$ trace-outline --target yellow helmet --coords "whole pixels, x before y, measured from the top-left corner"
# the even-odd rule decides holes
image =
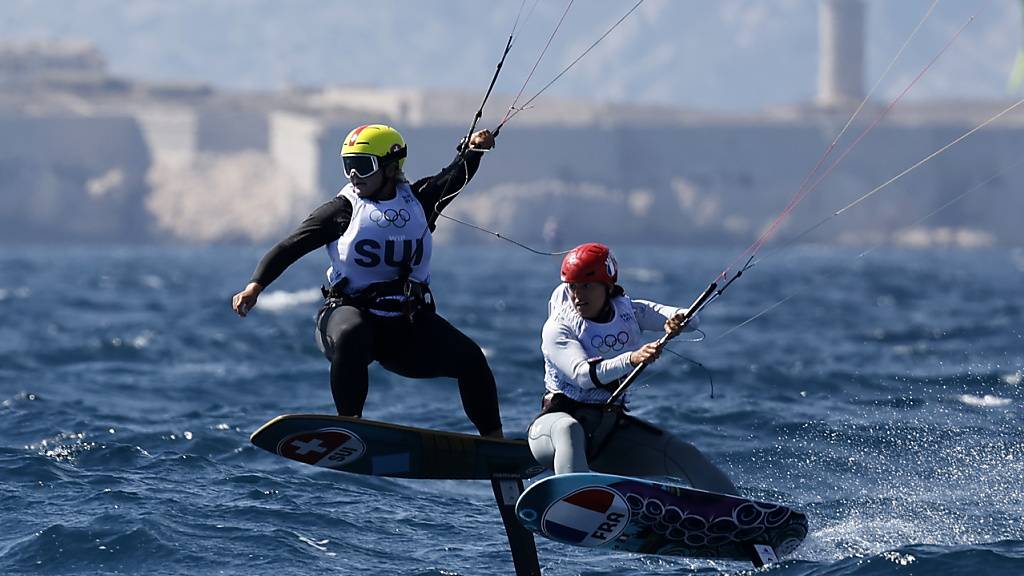
[[[387,164],[397,160],[400,168],[404,165],[407,149],[404,139],[398,131],[392,127],[380,124],[371,124],[357,127],[349,133],[343,142],[340,153],[343,158],[350,155],[370,156],[378,159],[373,164],[374,171]],[[348,165],[345,174],[349,173]]]

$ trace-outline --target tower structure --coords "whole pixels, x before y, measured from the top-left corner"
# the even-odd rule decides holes
[[[819,58],[817,102],[819,106],[832,108],[855,105],[864,98],[864,81],[865,7],[863,0],[822,0],[819,5]]]

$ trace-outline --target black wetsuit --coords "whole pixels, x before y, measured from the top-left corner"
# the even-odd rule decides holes
[[[334,399],[339,415],[361,416],[368,389],[368,365],[375,360],[390,371],[411,378],[451,377],[457,379],[465,412],[482,435],[502,429],[494,377],[479,346],[434,311],[432,304],[419,310],[411,319],[405,316],[389,317],[374,315],[357,303],[329,298],[318,317],[318,331],[327,356],[331,361],[331,385]],[[271,249],[260,262],[251,280],[265,287],[275,280],[286,268],[303,256],[340,238],[349,225],[353,209],[351,202],[343,196],[338,196],[315,209],[294,232]],[[451,201],[450,195],[462,188],[477,171],[482,153],[470,152],[464,162],[458,159],[435,176],[419,180],[410,187],[429,218],[443,195],[448,199],[437,207],[439,211]]]

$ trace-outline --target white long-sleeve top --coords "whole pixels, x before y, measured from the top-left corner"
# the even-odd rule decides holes
[[[563,283],[554,289],[549,302],[549,317],[543,328],[541,347],[545,363],[545,386],[548,391],[561,393],[577,401],[588,403],[604,403],[609,399],[618,380],[631,372],[630,354],[643,345],[642,330],[664,332],[664,323],[671,317],[686,310],[642,300],[633,300],[625,295],[613,298],[611,303],[614,311],[612,319],[604,323],[585,319],[576,311],[572,303],[568,285]],[[698,319],[694,318],[687,326],[687,331],[697,328]]]

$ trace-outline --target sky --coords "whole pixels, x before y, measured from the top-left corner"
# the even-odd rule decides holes
[[[0,5],[0,34],[5,42],[68,38],[93,41],[102,51],[115,75],[148,80],[204,82],[225,90],[266,90],[348,84],[388,87],[452,88],[484,92],[521,6],[520,30],[495,90],[513,95],[519,91],[569,0],[481,0],[344,2],[320,0],[63,0],[59,1],[5,0]],[[550,89],[548,94],[571,98],[729,110],[746,110],[813,99],[817,80],[817,0],[646,0],[638,10]],[[865,0],[868,13],[865,85],[871,87],[933,3],[934,11],[877,92],[892,98],[934,58],[966,22],[971,22],[907,99],[1008,98],[1008,81],[1020,44],[1023,18],[1019,0]],[[633,1],[581,0],[573,3],[525,92],[530,95],[550,80],[628,10]]]

